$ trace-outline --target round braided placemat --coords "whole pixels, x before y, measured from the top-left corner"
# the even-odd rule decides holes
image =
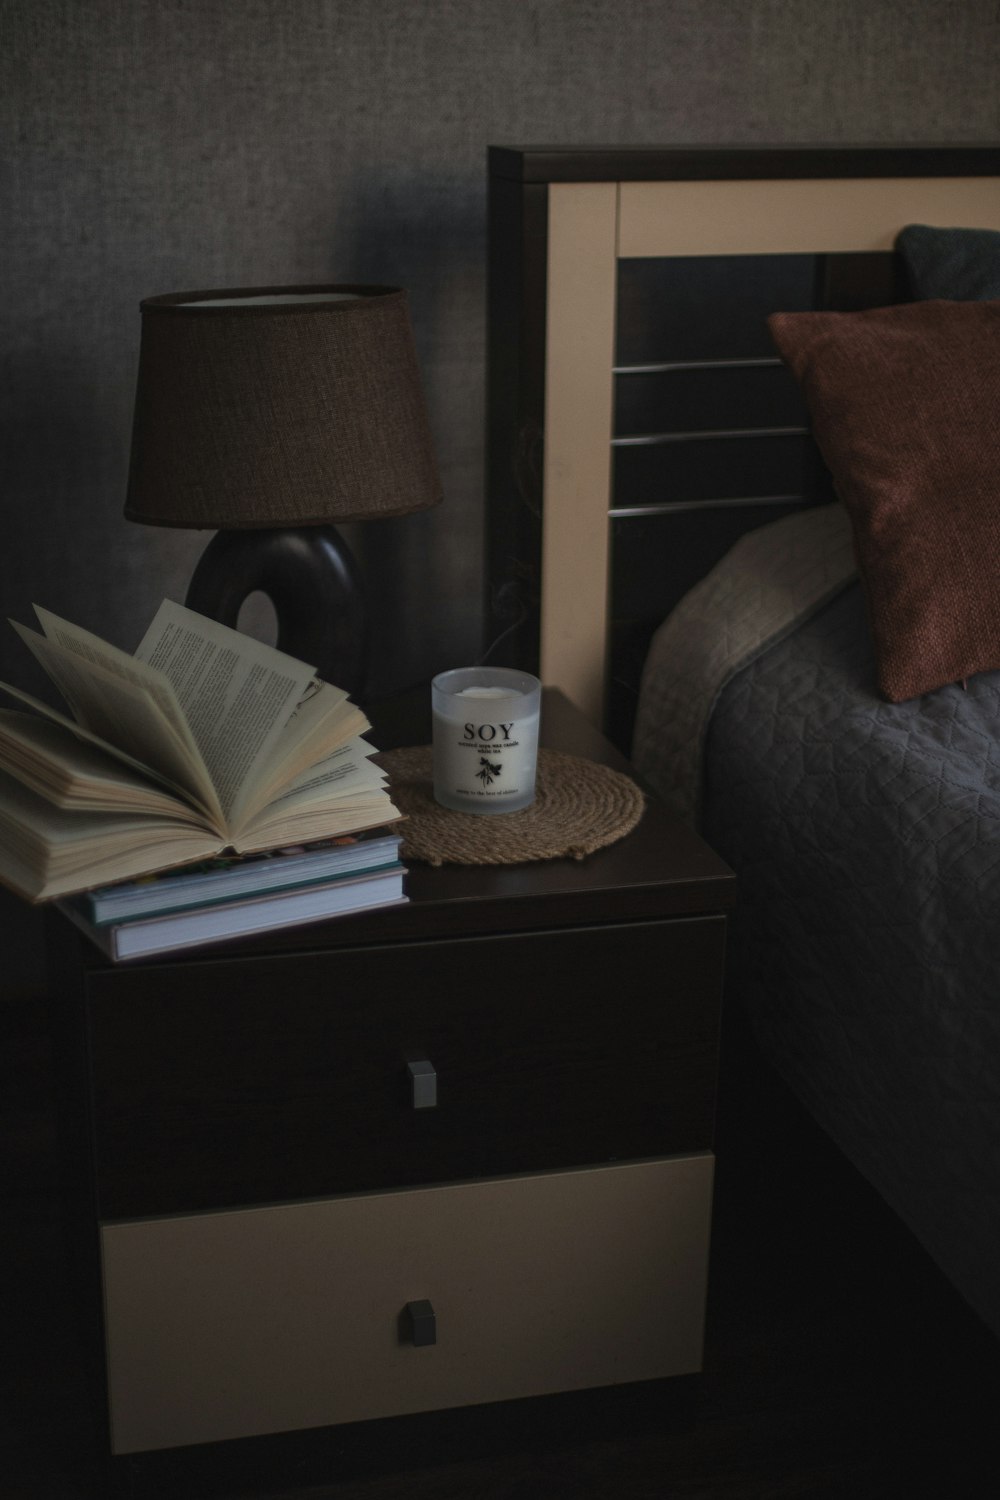
[[[630,778],[605,766],[571,755],[544,749],[539,751],[534,804],[517,812],[491,815],[461,813],[440,806],[433,797],[432,746],[420,746],[384,752],[372,757],[389,775],[391,797],[406,819],[400,826],[403,857],[434,865],[450,864],[467,865],[512,864],[567,857],[579,859],[625,836],[636,826],[644,809],[644,794]]]

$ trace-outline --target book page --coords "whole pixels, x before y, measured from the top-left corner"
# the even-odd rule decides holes
[[[235,845],[238,851],[244,853],[280,845],[303,843],[385,825],[402,818],[385,788],[370,788],[348,796],[325,800],[320,789],[310,788],[297,792],[270,805],[245,827]]]
[[[42,607],[34,605],[35,611],[47,642],[77,659],[77,664],[89,664],[140,688],[153,699],[163,716],[169,721],[176,737],[186,748],[195,762],[200,759],[176,695],[170,682],[159,673],[119,648],[89,632],[60,618]],[[24,628],[15,623],[15,628],[34,650]],[[77,681],[77,691],[84,681]]]
[[[304,753],[309,756],[302,764],[307,764],[331,752],[350,737],[370,727],[361,710],[349,701],[345,691],[318,679],[313,679],[304,695],[296,705],[277,741],[272,759],[275,768],[287,761],[298,760]]]
[[[171,818],[120,816],[56,808],[13,779],[0,772],[0,881],[6,880],[28,901],[47,899],[111,882],[129,879],[173,865],[209,858],[220,850],[224,842],[203,827],[180,826]]]
[[[283,794],[270,803],[245,825],[238,846],[241,850],[265,846],[268,842],[284,844],[325,837],[390,823],[402,816],[392,801],[385,773],[368,758],[369,747],[362,739],[353,747],[349,745],[301,775]]]
[[[314,680],[305,699],[299,703],[275,744],[267,771],[243,806],[243,822],[249,820],[270,801],[289,787],[298,776],[348,744],[354,744],[357,754],[371,756],[376,751],[359,738],[370,726],[368,719],[347,697],[346,693],[324,682]]]
[[[164,601],[136,652],[136,658],[163,673],[172,684],[196,742],[207,765],[231,830],[238,830],[257,783],[266,776],[273,751],[290,719],[312,693],[314,669],[263,643],[170,601]]]
[[[183,719],[175,700],[169,712],[163,706],[168,694],[150,691],[140,674],[123,674],[116,665],[107,668],[84,638],[79,651],[64,642],[73,638],[73,626],[58,630],[57,638],[44,637],[13,622],[19,635],[52,679],[82,725],[110,745],[119,747],[129,756],[157,770],[206,810],[215,825],[222,821],[222,812],[207,769],[189,733],[184,732]],[[109,647],[107,661],[114,662],[115,648]],[[168,682],[165,687],[172,698]]]
[[[113,743],[90,730],[84,725],[22,690],[0,680],[0,691],[31,708],[46,719],[68,731],[80,741],[94,746],[114,757],[119,764],[150,778],[153,783],[163,786],[177,797],[195,805],[204,815],[211,816],[200,798],[195,797],[190,789],[167,776],[157,768],[125,751],[121,746]]]
[[[104,745],[93,737],[83,738],[51,717],[0,708],[0,768],[49,801],[62,808],[144,812],[204,826],[204,813],[178,797],[176,790],[168,790],[144,768],[136,770],[118,754],[109,754]]]
[[[357,738],[306,770],[294,779],[272,803],[276,806],[291,797],[297,797],[305,793],[325,799],[337,796],[350,796],[362,790],[386,787],[388,780],[386,773],[368,758],[375,752],[364,739]]]

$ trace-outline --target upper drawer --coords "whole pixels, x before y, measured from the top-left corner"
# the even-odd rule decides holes
[[[299,1198],[697,1150],[711,1145],[724,927],[722,917],[250,959],[208,960],[179,966],[103,972],[95,979],[89,1005],[99,1206],[103,1219]],[[416,1109],[409,1060],[428,1062],[436,1076],[437,1106]]]

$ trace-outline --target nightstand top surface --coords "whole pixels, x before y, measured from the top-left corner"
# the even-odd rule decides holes
[[[653,794],[647,794],[647,804],[637,829],[618,842],[581,860],[559,859],[512,866],[408,866],[406,904],[364,912],[320,923],[130,963],[127,968],[265,953],[343,948],[374,943],[392,943],[715,914],[730,908],[735,899],[735,876],[694,831],[670,818]],[[628,762],[559,692],[545,690],[541,742],[552,749],[593,759],[638,778]],[[430,691],[366,707],[373,726],[372,740],[381,750],[430,742]],[[107,963],[88,943],[88,962]]]

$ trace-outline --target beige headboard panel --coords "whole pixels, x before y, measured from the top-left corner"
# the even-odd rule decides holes
[[[831,253],[891,250],[898,230],[912,221],[941,226],[972,225],[1000,228],[1000,186],[980,178],[946,178],[906,177],[824,180],[633,183],[618,183],[619,206],[617,252],[620,257],[789,253]]]

